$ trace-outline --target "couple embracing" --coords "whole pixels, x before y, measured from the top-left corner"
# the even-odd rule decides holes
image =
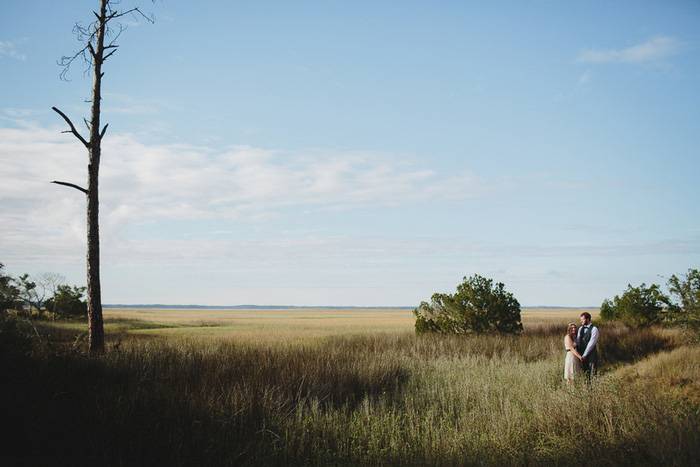
[[[596,346],[599,332],[597,327],[591,324],[591,316],[589,312],[584,312],[580,315],[581,327],[577,329],[576,324],[572,322],[568,326],[564,342],[565,344],[566,354],[564,370],[564,376],[567,386],[579,375],[581,371],[585,372],[587,381],[590,381],[590,376],[596,374],[598,365],[598,355]]]

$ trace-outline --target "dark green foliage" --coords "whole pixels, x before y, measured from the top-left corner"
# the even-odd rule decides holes
[[[29,354],[32,349],[32,340],[28,331],[22,328],[21,324],[15,316],[8,316],[5,314],[0,314],[0,359],[8,360],[17,358]],[[8,375],[3,376],[8,378]]]
[[[27,305],[30,315],[33,308],[38,312],[40,318],[43,316],[43,300],[39,296],[39,290],[35,281],[31,280],[30,275],[25,273],[17,278],[14,282],[18,285],[19,297],[23,305]]]
[[[416,317],[415,329],[417,333],[431,332],[464,334],[473,333],[478,334],[492,332],[507,334],[522,332],[522,325],[520,317],[520,304],[511,293],[505,291],[503,283],[494,284],[492,279],[487,279],[479,275],[475,275],[470,278],[464,277],[464,282],[457,287],[457,291],[454,295],[436,293],[431,298],[431,303],[423,302],[413,312]]]
[[[11,276],[8,276],[3,273],[4,265],[0,262],[0,315],[5,313],[8,310],[17,308],[19,304],[19,289],[12,283],[14,282]]]
[[[662,293],[658,285],[654,284],[647,288],[644,283],[637,288],[628,285],[628,289],[624,292],[622,296],[615,296],[613,300],[606,299],[601,306],[600,318],[604,321],[619,321],[631,326],[648,326],[660,322],[662,318],[662,314],[669,303],[669,299],[666,295]]]
[[[66,318],[87,317],[87,303],[83,298],[85,294],[86,288],[77,286],[58,285],[54,296],[45,302],[46,308],[54,311],[57,318]]]
[[[679,324],[683,325],[700,334],[700,272],[696,269],[689,269],[688,273],[679,277],[673,274],[668,282],[669,291],[674,302],[670,307],[670,321]]]

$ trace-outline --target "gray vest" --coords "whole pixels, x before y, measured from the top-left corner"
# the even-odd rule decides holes
[[[578,340],[578,351],[582,356],[587,349],[592,333],[593,325],[589,325],[587,328],[583,328],[579,331]],[[598,361],[597,346],[594,346],[591,350],[586,358],[588,362],[597,364]]]

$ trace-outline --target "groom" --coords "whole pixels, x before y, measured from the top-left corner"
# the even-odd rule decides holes
[[[586,374],[587,381],[590,381],[590,376],[597,374],[598,360],[598,355],[596,346],[599,333],[597,327],[591,324],[591,316],[589,312],[584,312],[580,315],[581,325],[578,331],[577,339],[578,351],[581,357],[582,368]]]

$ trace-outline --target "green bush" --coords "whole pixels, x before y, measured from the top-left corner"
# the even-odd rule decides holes
[[[669,302],[669,298],[661,292],[660,287],[653,283],[648,289],[644,283],[637,287],[633,287],[629,284],[627,289],[621,296],[615,296],[613,300],[605,299],[601,306],[600,317],[602,321],[619,321],[630,326],[648,326],[660,322],[662,318],[662,314]]]
[[[523,330],[520,315],[520,304],[511,293],[505,291],[503,283],[494,284],[492,279],[487,279],[479,275],[475,275],[470,278],[464,277],[464,282],[457,287],[457,291],[454,295],[436,293],[431,298],[431,303],[423,302],[413,312],[416,317],[415,329],[417,333],[433,332],[462,334],[495,332],[505,334],[517,333]]]
[[[668,283],[668,287],[672,298],[675,299],[673,304],[669,307],[670,311],[669,320],[674,323],[684,325],[700,335],[700,272],[696,269],[689,269],[687,274],[680,277],[672,275]]]
[[[46,308],[55,311],[56,317],[61,318],[66,318],[83,317],[87,316],[87,303],[83,298],[87,287],[62,285],[58,285],[55,295],[44,303]]]
[[[13,283],[12,277],[6,275],[1,271],[4,269],[4,265],[0,262],[0,315],[4,314],[7,310],[17,308],[18,304],[19,290]]]

